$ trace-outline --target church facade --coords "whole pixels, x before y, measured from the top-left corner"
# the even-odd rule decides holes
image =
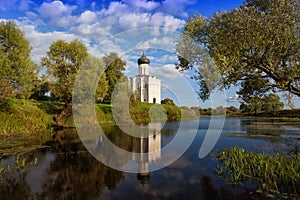
[[[129,78],[129,80],[130,86],[133,92],[137,91],[141,102],[154,103],[160,104],[161,102],[161,81],[157,77],[153,76],[150,75],[149,70],[150,64],[150,60],[145,56],[144,51],[142,55],[137,61],[138,65],[138,73],[139,74],[134,77]]]

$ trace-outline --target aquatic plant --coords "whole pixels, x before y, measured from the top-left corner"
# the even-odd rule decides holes
[[[250,151],[246,151],[242,148],[234,147],[229,150],[226,149],[220,152],[218,159],[220,162],[216,170],[217,174],[233,184],[241,184],[246,181],[253,181],[257,183],[259,188],[256,191],[256,195],[259,194],[272,198],[285,198],[296,199],[300,198],[300,151],[290,155],[289,154],[275,153],[274,155],[263,153],[255,153]]]

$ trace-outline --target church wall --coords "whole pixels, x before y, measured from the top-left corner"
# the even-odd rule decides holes
[[[142,64],[140,65],[139,66],[139,74],[142,75],[149,75],[149,65],[147,64]]]
[[[149,102],[149,94],[148,96],[149,91],[149,87],[148,76],[140,76],[140,87],[141,101],[144,102]]]
[[[153,76],[150,76],[149,79],[149,101],[147,102],[151,103],[155,103],[160,104],[161,102],[161,84],[159,79]]]

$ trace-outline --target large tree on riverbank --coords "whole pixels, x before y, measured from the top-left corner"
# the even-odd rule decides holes
[[[37,76],[35,72],[35,68],[36,64],[31,60],[30,56],[31,48],[29,42],[25,37],[21,29],[19,29],[15,23],[11,21],[1,21],[0,24],[0,100],[9,97],[28,98],[30,95],[34,86],[34,81],[36,80]]]
[[[230,85],[239,83],[248,79],[260,80],[265,83],[259,86],[267,90],[271,89],[276,92],[281,91],[287,91],[300,97],[300,10],[300,0],[248,0],[238,8],[221,13],[216,13],[210,18],[205,18],[199,15],[192,17],[184,28],[182,40],[178,44],[179,63],[177,65],[178,68],[185,70],[201,65],[205,59],[199,50],[194,49],[205,49],[208,54],[211,58],[210,64],[214,63],[216,71],[222,76],[222,84],[229,87]],[[218,84],[208,84],[211,78],[202,76],[199,69],[197,78],[200,84],[200,97],[205,100],[212,88],[216,87]],[[187,37],[190,39],[188,43],[185,41]]]
[[[57,40],[56,42],[52,43],[46,56],[42,58],[42,65],[47,67],[47,72],[49,76],[50,82],[50,89],[53,94],[61,101],[65,103],[65,107],[59,115],[54,118],[58,124],[66,114],[67,115],[71,113],[72,106],[71,106],[74,84],[76,76],[85,59],[87,58],[88,54],[87,49],[83,43],[78,40],[74,40],[70,42],[67,42],[63,40]]]
[[[50,85],[50,89],[59,100],[67,104],[71,103],[72,99],[72,93],[75,79],[79,69],[88,55],[87,49],[83,43],[78,40],[74,40],[70,42],[67,42],[63,40],[57,40],[56,42],[52,43],[46,56],[42,58],[42,65],[47,67],[47,72],[49,76],[51,84]]]

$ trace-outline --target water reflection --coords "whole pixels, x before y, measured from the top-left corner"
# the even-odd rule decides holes
[[[114,163],[119,162],[119,167],[122,168],[132,168],[137,167],[137,178],[140,182],[142,186],[142,191],[144,192],[150,178],[150,165],[161,159],[162,137],[161,138],[162,123],[151,123],[141,129],[139,129],[139,133],[134,134],[140,137],[134,137],[129,135],[125,133],[121,130],[116,127],[113,127],[116,130],[112,132],[108,129],[113,128],[111,127],[105,127],[104,131],[109,140],[119,147],[129,152],[132,152],[131,157],[127,156],[130,154],[122,154],[123,161],[120,162],[118,153],[114,154],[116,152],[111,152],[111,158],[116,159]],[[89,144],[94,144],[94,150],[93,155],[106,156],[101,153],[107,152],[106,147],[106,142],[104,138],[106,136],[102,135],[97,138],[95,142],[89,142]],[[130,127],[127,127],[127,130],[130,130]],[[134,129],[130,131],[135,131]],[[124,166],[120,166],[121,164]]]
[[[94,135],[87,130],[86,142],[92,147],[94,152],[100,154],[106,150],[105,137],[112,143],[125,151],[133,152],[132,156],[126,156],[116,159],[115,152],[109,152],[111,160],[121,166],[136,166],[138,174],[126,173],[108,167],[100,162],[87,151],[74,129],[59,130],[54,137],[41,144],[42,148],[19,156],[19,160],[25,159],[27,164],[37,159],[38,165],[26,165],[16,170],[6,170],[0,176],[0,199],[121,199],[222,199],[250,199],[249,193],[256,190],[250,187],[233,187],[217,177],[214,173],[214,168],[217,163],[213,155],[217,155],[219,150],[237,145],[246,149],[251,150],[258,147],[257,151],[265,152],[273,142],[269,139],[241,137],[229,137],[225,134],[222,136],[211,154],[203,159],[199,159],[198,153],[209,123],[209,119],[202,119],[198,130],[197,137],[185,154],[172,164],[160,170],[149,173],[149,167],[162,159],[164,155],[163,148],[173,139],[178,128],[178,123],[166,123],[162,129],[161,124],[153,124],[149,129],[146,125],[141,133],[141,138],[128,135],[115,126],[106,126],[102,128],[106,135]],[[267,122],[234,118],[228,118],[223,129],[225,133],[242,133],[246,135],[258,127],[261,131],[263,127],[253,126],[252,122],[261,125]],[[291,138],[278,137],[280,141],[273,144],[278,148],[279,144],[289,145],[294,144],[299,144],[299,140]],[[0,160],[1,167],[13,166],[17,158],[15,155]],[[279,131],[284,126],[285,130],[281,135],[289,134],[288,127],[292,127],[293,134],[297,134],[299,125],[293,125],[288,123],[278,128]],[[186,122],[184,133],[188,138],[189,132],[189,122]]]

